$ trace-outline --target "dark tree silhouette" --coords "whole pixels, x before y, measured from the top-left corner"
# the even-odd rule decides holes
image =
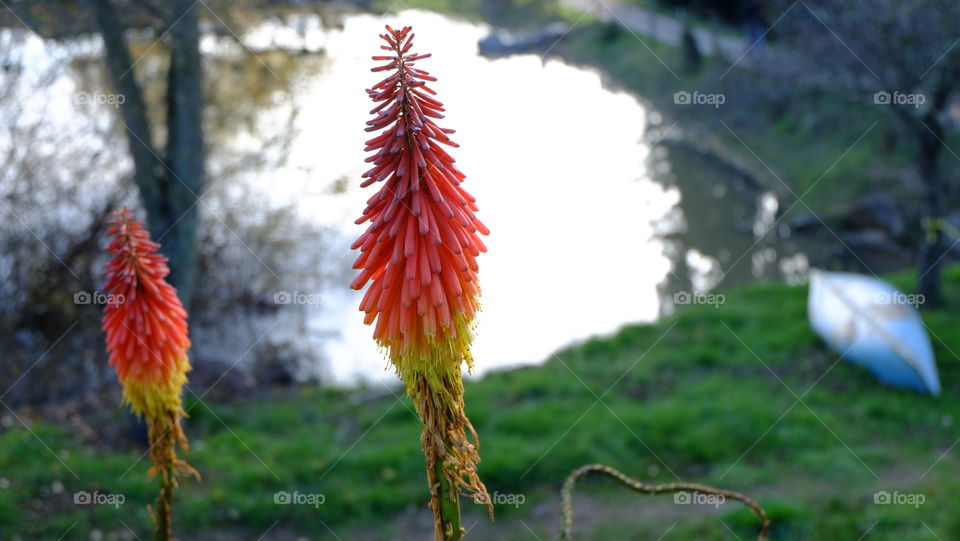
[[[917,174],[924,184],[923,206],[926,232],[920,242],[918,266],[918,293],[924,295],[927,307],[939,304],[941,297],[941,267],[949,250],[943,235],[946,189],[940,162],[949,121],[949,110],[960,80],[960,47],[957,42],[956,22],[960,17],[960,3],[950,0],[924,0],[913,2],[894,0],[868,0],[845,2],[809,0],[798,5],[790,1],[780,2],[782,17],[778,31],[784,42],[783,54],[768,57],[769,69],[782,75],[794,84],[808,85],[860,104],[873,104],[884,109],[899,125],[904,139],[909,141]]]
[[[105,59],[112,83],[118,94],[125,97],[120,109],[134,166],[134,180],[139,189],[151,235],[162,244],[161,250],[170,260],[170,281],[177,289],[185,305],[190,305],[197,265],[197,250],[198,198],[204,184],[203,83],[203,69],[199,48],[198,3],[187,0],[173,0],[162,16],[166,23],[163,35],[169,37],[170,63],[167,77],[166,102],[166,138],[165,149],[158,148],[141,88],[134,75],[135,63],[124,35],[124,27],[111,0],[88,0],[104,42]]]

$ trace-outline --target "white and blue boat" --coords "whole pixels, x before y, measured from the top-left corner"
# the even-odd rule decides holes
[[[867,368],[882,382],[895,387],[906,388],[939,396],[941,388],[936,364],[930,339],[916,306],[918,302],[918,296],[904,294],[888,283],[874,277],[858,274],[812,270],[810,276],[808,315],[814,331],[837,353],[847,360]]]

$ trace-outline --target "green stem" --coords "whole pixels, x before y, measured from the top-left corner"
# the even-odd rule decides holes
[[[161,473],[161,481],[162,485],[157,502],[157,514],[155,518],[155,541],[170,541],[173,539],[171,514],[174,485],[175,466],[171,462],[166,471]]]
[[[443,538],[436,541],[460,541],[464,534],[461,524],[458,488],[452,486],[444,472],[442,457],[434,461],[434,475],[438,486],[437,491],[438,506],[437,513],[443,529]]]

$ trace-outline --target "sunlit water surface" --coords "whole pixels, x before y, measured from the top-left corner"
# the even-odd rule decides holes
[[[479,56],[476,45],[487,29],[426,12],[412,11],[393,17],[349,16],[340,30],[326,32],[322,41],[332,64],[299,94],[303,104],[297,142],[282,182],[272,179],[278,195],[295,198],[316,220],[339,228],[353,238],[364,230],[353,223],[375,188],[358,188],[364,167],[364,141],[373,136],[362,131],[372,106],[364,91],[380,79],[370,69],[384,24],[415,26],[417,50],[434,54],[420,65],[440,79],[432,86],[448,109],[441,126],[456,128],[454,156],[468,177],[464,186],[477,198],[481,217],[493,233],[485,240],[489,251],[479,258],[482,298],[474,350],[478,371],[545,360],[562,345],[600,333],[609,333],[628,322],[654,320],[659,310],[657,287],[671,268],[660,241],[654,237],[652,223],[662,219],[679,198],[678,192],[649,180],[644,169],[648,148],[641,142],[646,123],[645,110],[633,96],[604,89],[597,73],[528,55],[492,60]],[[334,378],[341,381],[381,377],[385,363],[356,308],[362,293],[345,291],[344,287],[325,292],[323,323],[340,334],[326,346]],[[349,178],[344,194],[330,196],[324,188],[337,178]],[[301,168],[312,168],[309,179],[295,172]],[[341,255],[352,260],[356,253]]]
[[[325,52],[325,63],[318,73],[294,81],[291,96],[277,96],[278,109],[291,99],[301,110],[292,129],[296,135],[286,166],[265,177],[257,174],[252,181],[277,204],[294,203],[302,215],[340,233],[329,256],[347,267],[357,255],[348,246],[365,228],[353,223],[377,187],[358,188],[365,165],[364,141],[374,136],[363,129],[372,105],[365,92],[383,76],[369,71],[385,24],[415,26],[417,50],[434,54],[418,65],[440,78],[431,85],[448,108],[441,125],[456,129],[454,156],[468,177],[464,186],[478,199],[480,217],[493,232],[485,241],[489,250],[479,258],[482,296],[474,349],[477,372],[543,361],[569,343],[612,332],[626,324],[652,321],[671,306],[672,294],[679,289],[706,291],[717,285],[773,276],[794,279],[806,270],[806,256],[797,246],[764,236],[774,225],[778,202],[771,192],[745,188],[743,180],[695,155],[669,156],[662,146],[652,156],[644,134],[659,118],[632,95],[603,87],[599,73],[529,54],[491,60],[479,55],[476,44],[490,29],[424,11],[406,11],[394,16],[347,15],[340,29],[323,28],[318,17],[305,16],[286,25],[269,23],[245,32],[242,43],[253,50],[284,48]],[[322,349],[328,365],[319,371],[334,381],[345,384],[393,378],[357,307],[363,292],[348,290],[349,275],[320,292],[299,290],[298,284],[283,284],[285,290],[321,298],[310,330],[279,328],[272,332],[304,333]],[[96,40],[77,40],[67,47],[33,38],[23,47],[27,65],[40,74],[45,66],[74,57],[102,55]],[[37,99],[46,105],[31,108],[73,131],[83,128],[69,112],[79,89],[66,74]],[[205,55],[218,55],[224,50],[224,41],[208,33],[200,43]],[[263,120],[281,122],[288,116],[264,110]],[[236,145],[256,145],[249,136],[237,134]],[[115,167],[130,166],[123,156]]]

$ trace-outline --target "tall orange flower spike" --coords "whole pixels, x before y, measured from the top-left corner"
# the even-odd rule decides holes
[[[151,241],[141,222],[135,221],[133,215],[125,208],[113,214],[107,234],[112,237],[106,249],[114,255],[104,271],[107,278],[104,288],[108,300],[102,319],[110,365],[114,366],[123,389],[124,400],[138,416],[144,417],[147,422],[152,465],[149,475],[161,474],[162,488],[157,504],[156,529],[168,539],[172,537],[170,515],[172,493],[178,474],[185,473],[200,477],[187,463],[177,457],[176,448],[188,450],[188,443],[179,423],[184,414],[181,401],[182,386],[187,382],[186,374],[190,369],[187,353],[190,344],[186,319],[187,315],[174,289],[165,279],[169,272],[165,257],[157,252],[159,245]]]
[[[361,271],[350,287],[359,290],[372,281],[360,304],[367,324],[375,323],[374,339],[384,348],[412,398],[424,425],[422,439],[432,493],[431,505],[439,517],[441,505],[436,488],[438,483],[451,487],[450,500],[459,492],[489,505],[488,495],[475,470],[478,460],[476,432],[464,412],[461,366],[464,362],[472,372],[471,340],[479,294],[477,257],[487,249],[479,237],[490,233],[474,213],[478,210],[474,198],[460,186],[465,177],[443,146],[458,147],[448,136],[455,131],[437,126],[434,120],[443,118],[444,108],[426,82],[437,80],[413,64],[431,55],[411,53],[413,37],[410,26],[397,31],[387,26],[387,33],[379,36],[387,43],[380,48],[393,54],[372,58],[386,63],[371,70],[392,72],[367,92],[376,105],[366,131],[381,131],[378,136],[368,141],[365,150],[375,152],[365,160],[374,164],[363,176],[362,188],[381,181],[380,190],[370,198],[358,224],[371,223],[351,248],[362,250],[353,267]],[[438,518],[436,531],[439,539],[445,527]]]

